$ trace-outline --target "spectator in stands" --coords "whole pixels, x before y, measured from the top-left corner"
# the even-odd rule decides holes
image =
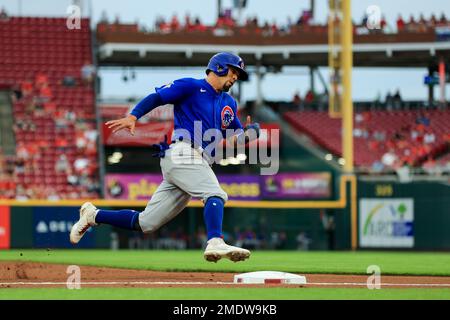
[[[432,28],[435,28],[433,27],[437,26],[438,22],[436,15],[433,13],[430,18],[430,19],[427,23],[428,26]]]
[[[386,16],[384,15],[385,14],[381,15],[380,27],[380,31],[382,32],[386,32],[388,28],[388,25],[386,20]]]
[[[19,142],[16,149],[16,154],[17,158],[26,161],[30,159],[30,154],[29,149],[25,146],[24,142]]]
[[[450,133],[446,133],[442,134],[442,140],[445,142],[450,143]]]
[[[297,25],[300,26],[309,26],[311,18],[311,12],[307,10],[303,10],[299,17],[297,21]]]
[[[119,23],[120,25],[120,16],[117,14],[116,14],[114,22],[114,24],[118,25]]]
[[[0,20],[8,20],[9,18],[9,17],[4,7],[2,7],[0,11]]]
[[[174,13],[171,20],[170,24],[170,28],[172,32],[177,31],[179,31],[180,27],[180,23],[176,14]]]
[[[278,26],[277,25],[275,21],[274,21],[271,26],[271,35],[277,35],[279,32]]]
[[[416,124],[425,126],[429,126],[430,124],[430,120],[422,111],[419,116],[416,119]],[[419,128],[418,128],[419,130],[421,129]]]
[[[443,173],[442,170],[441,166],[437,165],[436,161],[434,160],[432,156],[428,156],[426,161],[423,163],[422,167],[427,174],[432,175],[439,176]]]
[[[368,17],[368,16],[365,12],[363,16],[364,17],[362,17],[360,26],[365,27],[367,27]]]
[[[315,98],[314,93],[313,94],[312,90],[308,90],[307,94],[305,96],[305,104],[306,102],[309,106],[310,105],[314,102]]]
[[[184,29],[189,32],[192,31],[193,25],[191,21],[191,18],[189,13],[187,13],[185,14]]]
[[[69,146],[69,142],[63,137],[56,137],[55,141],[55,145],[58,151],[63,152],[65,152]]]
[[[420,13],[419,19],[418,23],[421,24],[425,25],[427,24],[427,20],[425,18],[423,13]]]
[[[11,99],[13,103],[15,103],[21,99],[23,95],[20,86],[21,85],[17,83],[12,86],[12,88]]]
[[[52,201],[57,201],[61,199],[60,195],[58,193],[54,188],[48,187],[47,187],[45,191],[45,192],[47,196],[47,200]]]
[[[420,32],[426,32],[427,30],[427,25],[428,23],[423,14],[424,13],[421,13],[419,19],[418,23],[417,24],[417,31]]]
[[[299,91],[296,91],[293,98],[292,103],[295,109],[297,110],[301,110],[301,104],[302,102]]]
[[[391,110],[393,109],[393,97],[389,91],[388,92],[385,99],[386,109],[390,111]]]
[[[69,167],[69,163],[66,155],[65,154],[61,154],[58,158],[55,165],[55,171],[59,173],[64,172],[62,173],[66,173],[68,171]]]
[[[199,227],[195,235],[194,246],[194,248],[202,248],[206,242],[208,240],[206,235],[205,228],[203,227]]]
[[[0,171],[0,199],[13,199],[14,197],[15,192],[16,188],[16,185],[11,174],[4,172]],[[2,166],[1,168],[0,166],[0,170],[4,167]]]
[[[429,131],[425,133],[423,141],[426,144],[431,144],[435,143],[436,139],[436,138],[434,134],[431,130],[427,130]]]
[[[85,157],[81,156],[74,161],[73,166],[75,170],[75,173],[82,176],[88,176],[89,174],[89,159]]]
[[[25,97],[27,97],[32,93],[34,88],[33,85],[32,81],[28,80],[21,82],[21,87],[20,87],[22,95]]]
[[[306,251],[309,250],[309,246],[311,242],[311,240],[307,235],[306,233],[302,231],[301,233],[300,231],[296,238],[297,244],[297,249],[300,250]]]
[[[410,18],[407,24],[406,25],[406,30],[410,32],[416,32],[417,30],[417,23],[413,15],[410,15]]]
[[[48,102],[53,96],[52,90],[48,84],[49,83],[43,83],[41,87],[39,89],[39,94],[36,100],[37,104],[42,104]]]
[[[49,101],[51,102],[44,103],[43,107],[44,109],[44,113],[48,116],[53,116],[55,113],[57,109],[57,107],[56,103]]]
[[[57,110],[54,115],[54,118],[56,131],[63,130],[67,129],[69,125],[69,122],[66,116],[66,112],[62,110]]]
[[[320,217],[322,221],[323,226],[327,234],[328,250],[335,250],[335,230],[336,226],[334,218],[335,217],[331,214],[324,211],[326,210],[321,210],[320,213]]]
[[[109,24],[107,23],[109,23],[106,11],[104,9],[101,14],[101,15],[99,23]]]
[[[384,170],[384,166],[382,162],[379,160],[375,160],[377,161],[374,161],[370,169],[370,172],[373,173],[380,173]]]
[[[401,96],[400,91],[398,88],[397,90],[392,98],[393,100],[393,106],[395,110],[400,110],[402,105],[402,100]]]
[[[40,89],[45,86],[48,86],[48,79],[47,75],[41,72],[37,74],[36,73],[35,80],[35,87],[38,89]]]
[[[85,61],[85,62],[81,69],[81,77],[84,84],[91,84],[94,82],[96,73],[96,70],[94,65],[88,61]]]
[[[439,25],[443,26],[447,25],[447,19],[444,12],[441,15],[439,22]]]
[[[398,158],[393,149],[391,149],[383,155],[381,161],[384,166],[389,167],[393,167],[398,159]]]
[[[63,79],[60,84],[66,87],[73,87],[77,85],[76,81],[75,77],[74,77],[70,75],[67,75],[63,77]]]
[[[412,177],[410,168],[410,164],[409,164],[405,161],[400,165],[395,168],[397,174],[399,179],[399,182],[404,183],[408,183],[412,181]]]
[[[193,30],[203,32],[207,30],[207,28],[201,21],[199,17],[197,17],[196,16],[194,25]]]
[[[405,27],[405,23],[400,13],[399,15],[396,22],[397,26],[397,32],[401,32],[404,31]]]
[[[162,32],[165,28],[165,21],[163,17],[161,16],[157,16],[155,20],[155,30],[159,32]]]
[[[23,185],[17,185],[16,190],[16,194],[15,199],[21,201],[28,200],[29,198],[28,194],[27,196],[27,191]]]
[[[88,141],[83,131],[76,131],[75,138],[75,142],[76,146],[79,151],[84,152],[87,146],[88,142]]]
[[[272,249],[283,249],[286,247],[287,241],[287,235],[285,231],[277,232],[275,231],[271,233],[269,247]]]

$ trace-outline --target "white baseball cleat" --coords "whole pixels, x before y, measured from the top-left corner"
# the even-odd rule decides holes
[[[204,252],[204,258],[208,261],[212,262],[216,262],[222,258],[227,258],[234,262],[242,261],[250,257],[250,251],[242,248],[231,246],[226,244],[222,238],[212,238],[207,242],[207,246]]]
[[[71,230],[70,235],[70,242],[73,244],[77,244],[81,239],[90,227],[98,225],[95,221],[96,214],[97,208],[93,204],[89,202],[85,202],[81,207],[79,213],[80,211],[80,218],[77,223],[74,224]]]

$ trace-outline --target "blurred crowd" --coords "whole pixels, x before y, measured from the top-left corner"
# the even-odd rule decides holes
[[[99,192],[97,150],[97,134],[95,119],[83,109],[61,107],[56,101],[49,78],[45,73],[38,73],[33,77],[16,84],[13,88],[11,99],[14,111],[12,127],[16,142],[15,155],[6,156],[0,148],[0,199],[14,199],[18,200],[35,199],[45,199],[50,200],[98,197]],[[68,76],[61,80],[54,88],[58,86],[67,87],[79,87],[90,85],[93,80],[94,72],[90,64],[86,64],[80,71],[80,76]],[[69,83],[67,78],[73,79]]]
[[[121,246],[131,249],[165,249],[180,250],[198,248],[204,249],[207,241],[207,237],[204,227],[199,227],[193,236],[187,234],[183,228],[179,227],[173,230],[169,230],[168,227],[164,227],[154,233],[150,234],[143,234],[137,233],[127,234],[121,233],[122,237],[122,243],[120,243],[120,234],[114,232],[112,237],[111,247],[117,249]],[[300,231],[290,239],[286,231],[271,231],[266,234],[262,232],[256,232],[251,225],[243,229],[239,228],[235,228],[231,233],[224,231],[223,237],[226,242],[233,245],[247,248],[251,250],[256,249],[265,249],[269,250],[282,249],[288,249],[309,250],[312,242],[306,232]]]
[[[426,174],[434,176],[439,176],[446,173],[450,173],[450,161],[444,157],[450,146],[450,130],[439,131],[431,126],[432,120],[427,116],[426,112],[422,112],[416,117],[415,121],[401,126],[399,130],[392,131],[387,128],[384,130],[370,130],[371,115],[369,111],[355,114],[355,128],[353,133],[354,137],[363,138],[366,142],[371,152],[383,152],[382,157],[373,163],[368,169],[373,174],[380,173],[384,171],[395,170],[400,176],[404,173],[409,173],[409,170],[415,167],[421,168]],[[436,148],[438,140],[443,142],[447,145],[446,149]]]
[[[150,27],[140,23],[128,24],[122,23],[118,14],[113,21],[109,21],[106,12],[104,12],[98,26],[98,31],[139,32],[152,32],[164,34],[183,32],[211,32],[215,35],[220,36],[239,34],[259,34],[266,36],[289,34],[294,34],[300,32],[316,32],[327,33],[327,23],[319,23],[314,20],[310,11],[304,10],[294,19],[288,16],[284,23],[278,23],[275,21],[261,21],[257,16],[250,16],[243,19],[237,19],[232,10],[228,8],[220,14],[214,24],[208,25],[202,22],[199,16],[192,17],[188,12],[183,16],[179,16],[175,13],[170,17],[157,16],[154,25]],[[353,21],[354,33],[380,33],[410,32],[415,33],[426,32],[438,26],[448,26],[449,22],[445,14],[442,13],[438,16],[434,14],[427,18],[422,13],[417,17],[411,15],[407,18],[399,14],[397,20],[389,22],[382,15],[379,25],[375,30],[368,30],[367,25],[368,17],[365,13],[359,23],[355,20]]]

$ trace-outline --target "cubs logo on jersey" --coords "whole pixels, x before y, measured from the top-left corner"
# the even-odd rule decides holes
[[[231,124],[234,119],[234,113],[231,107],[227,105],[227,106],[224,107],[221,112],[221,126],[222,130],[225,130]]]

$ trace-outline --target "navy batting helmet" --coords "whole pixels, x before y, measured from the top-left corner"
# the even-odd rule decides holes
[[[245,70],[244,62],[239,56],[231,53],[226,52],[222,52],[214,55],[210,60],[207,67],[206,71],[207,75],[210,71],[212,71],[219,76],[224,76],[228,74],[229,65],[239,70],[239,75],[238,79],[244,81],[248,79],[248,74]]]

